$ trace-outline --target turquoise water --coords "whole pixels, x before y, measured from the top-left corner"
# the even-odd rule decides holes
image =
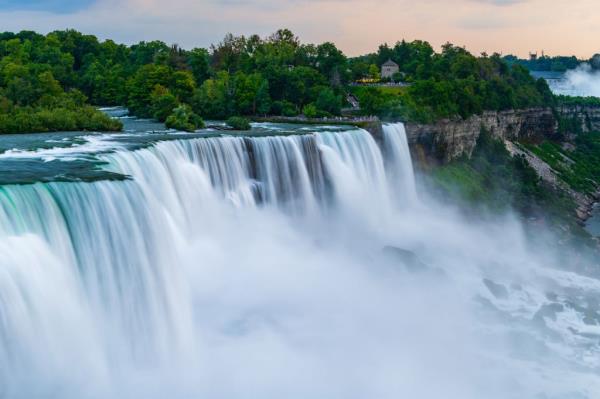
[[[248,132],[227,131],[208,127],[195,133],[186,133],[167,130],[163,124],[122,116],[122,109],[107,109],[106,112],[120,118],[124,125],[123,133],[63,132],[0,135],[0,185],[11,184],[29,184],[37,182],[66,182],[110,180],[125,180],[127,176],[105,170],[106,163],[101,157],[102,155],[124,150],[132,151],[148,147],[158,142],[201,137],[246,136],[264,136],[298,134],[320,131],[347,131],[348,127],[315,126],[305,126],[290,124],[255,124],[252,130]],[[215,122],[208,125],[220,128],[225,127],[222,123]]]
[[[255,124],[250,132],[223,131],[221,125],[192,134],[167,131],[159,124],[124,118],[125,132],[113,134],[74,133],[1,137],[0,169],[5,182],[38,184],[0,184],[0,399],[47,399],[328,398],[458,398],[462,399],[595,398],[600,390],[600,280],[563,270],[551,248],[530,249],[519,221],[513,218],[476,223],[418,191],[403,124],[384,125],[381,143],[364,130],[339,127]]]

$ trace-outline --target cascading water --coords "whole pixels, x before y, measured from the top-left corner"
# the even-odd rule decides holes
[[[590,357],[599,352],[594,340],[568,331],[581,326],[578,312],[555,312],[542,330],[531,325],[541,309],[564,306],[580,285],[589,296],[600,292],[600,284],[595,280],[541,267],[545,260],[527,250],[518,223],[510,219],[493,226],[467,225],[449,210],[420,207],[403,125],[385,125],[382,150],[366,131],[324,132],[288,136],[195,138],[164,141],[133,151],[123,149],[99,155],[109,173],[129,176],[122,181],[58,182],[0,187],[0,398],[210,397],[214,398],[283,397],[395,398],[406,396],[426,398],[519,398],[540,395],[585,395],[600,389]],[[545,371],[539,372],[537,345],[512,355],[523,342],[546,344]],[[545,340],[550,331],[560,339]]]
[[[400,199],[415,204],[417,200],[417,194],[415,176],[405,128],[403,124],[399,123],[386,126],[383,131],[385,144],[386,156],[389,165],[388,169],[389,173],[390,184],[398,193]]]

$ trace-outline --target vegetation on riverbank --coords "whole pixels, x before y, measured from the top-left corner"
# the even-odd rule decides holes
[[[91,106],[83,106],[81,107],[70,108],[20,107],[15,107],[6,113],[0,113],[0,133],[4,134],[15,133],[45,132],[90,131],[90,132],[107,131],[118,131],[122,130],[122,125],[120,121],[113,119]]]
[[[244,130],[249,130],[251,129],[251,125],[249,120],[245,118],[237,116],[233,116],[233,117],[228,118],[226,122],[228,126],[229,126],[235,130],[246,131]]]
[[[53,53],[49,49],[36,47],[31,42],[15,39],[7,40],[5,34],[0,36],[0,133],[14,133],[81,130],[96,131],[115,131],[123,129],[121,123],[112,119],[100,111],[88,105],[86,96],[79,90],[73,87],[67,87],[55,77],[64,74],[65,70],[57,65],[57,60],[69,61],[57,53]]]
[[[65,93],[56,81],[52,80],[50,76],[46,76],[46,82],[55,86],[50,90],[39,89],[41,94],[35,95],[28,101],[16,101],[0,95],[0,133],[15,133],[61,131],[73,131],[77,130],[88,131],[119,131],[123,128],[121,122],[110,117],[93,107],[86,104],[85,96],[80,92],[76,90]]]
[[[376,53],[356,58],[347,58],[333,43],[303,44],[290,30],[282,29],[266,38],[227,35],[222,41],[208,49],[198,48],[187,50],[158,41],[142,42],[128,47],[109,40],[100,42],[96,37],[69,30],[53,32],[45,36],[30,31],[0,34],[0,98],[20,107],[31,107],[42,110],[61,109],[49,106],[42,99],[52,98],[64,93],[82,93],[90,101],[85,103],[100,105],[126,105],[133,115],[152,118],[165,122],[180,105],[187,105],[198,117],[224,120],[232,116],[295,116],[303,113],[310,117],[338,116],[346,105],[347,91],[354,91],[361,102],[362,114],[426,122],[445,117],[466,117],[483,111],[546,105],[554,100],[544,80],[535,81],[522,66],[508,66],[499,55],[475,57],[462,48],[447,44],[438,54],[427,41],[399,42],[393,47],[382,45]],[[400,90],[354,87],[349,85],[359,78],[375,74],[381,64],[391,58],[400,65],[401,76],[411,85]],[[33,126],[38,129],[53,129],[57,123],[47,123],[41,118]],[[113,124],[96,122],[102,118],[95,116],[95,122],[88,125],[113,130]],[[10,128],[20,132],[31,126],[14,124]],[[65,127],[82,126],[87,124],[82,122],[77,124],[65,123]]]
[[[466,117],[488,110],[502,110],[554,105],[554,97],[544,79],[535,80],[524,67],[517,65],[509,66],[498,54],[475,57],[464,49],[450,44],[443,46],[441,53],[435,53],[428,43],[417,41],[412,43],[400,42],[393,47],[381,46],[377,54],[362,58],[364,63],[377,62],[389,58],[397,63],[410,85],[394,93],[375,87],[359,87],[354,89],[354,93],[359,99],[364,112],[389,117],[421,122],[432,122],[441,118]]]
[[[192,111],[192,109],[187,105],[183,104],[176,107],[173,111],[173,113],[166,118],[165,124],[167,128],[173,129],[181,131],[193,132],[204,127],[205,125],[203,119]]]

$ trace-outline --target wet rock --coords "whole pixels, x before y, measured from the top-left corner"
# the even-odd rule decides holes
[[[547,292],[545,295],[548,300],[553,301],[558,301],[558,294],[557,294],[553,292]]]
[[[431,266],[425,263],[412,251],[393,246],[387,246],[382,249],[383,258],[387,261],[388,266],[396,270],[402,267],[408,272],[415,275],[424,276],[431,278],[435,281],[448,281],[448,276],[444,270],[440,268]]]
[[[600,325],[600,315],[598,312],[598,308],[594,307],[592,303],[588,303],[587,307],[582,306],[576,303],[571,301],[567,301],[564,305],[574,310],[579,313],[582,317],[582,321],[587,325],[591,326],[595,326]]]
[[[488,279],[484,279],[483,282],[491,293],[498,299],[507,299],[509,295],[509,293],[507,289],[504,285],[500,284]]]
[[[412,273],[422,273],[428,271],[430,268],[418,258],[414,252],[400,248],[391,246],[387,246],[383,248],[384,255],[389,259],[399,261],[403,263],[408,271]]]
[[[546,304],[541,307],[536,313],[533,318],[534,323],[535,322],[541,323],[545,325],[544,319],[547,318],[556,321],[557,317],[556,318],[557,313],[564,311],[564,306],[559,303],[552,303],[550,304]]]

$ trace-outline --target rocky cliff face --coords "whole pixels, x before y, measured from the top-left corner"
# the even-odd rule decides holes
[[[494,137],[504,141],[511,154],[524,156],[532,167],[536,170],[543,180],[571,196],[577,206],[576,213],[579,220],[583,222],[589,218],[594,204],[600,197],[600,192],[596,195],[592,195],[576,192],[560,179],[559,174],[534,154],[513,143],[519,140],[530,140],[537,141],[547,138],[557,137],[559,133],[559,118],[576,122],[576,129],[583,132],[600,131],[600,107],[584,106],[565,106],[554,110],[546,108],[489,112],[463,120],[444,120],[429,125],[406,123],[406,129],[412,155],[416,165],[422,169],[427,169],[432,166],[447,163],[462,156],[471,156],[483,128]]]
[[[442,120],[430,125],[407,123],[406,128],[409,141],[421,165],[432,163],[447,163],[463,155],[470,156],[474,149],[482,128],[488,131],[495,137],[504,140],[513,140],[554,135],[558,129],[557,121],[550,109],[527,109],[496,112],[486,112],[481,115],[473,116],[465,120]]]
[[[514,142],[506,140],[505,143],[507,149],[513,156],[518,155],[525,157],[530,166],[536,171],[540,178],[551,186],[564,192],[570,196],[576,205],[575,212],[578,220],[583,223],[591,217],[594,205],[600,198],[600,191],[594,195],[578,192],[574,190],[560,178],[559,174],[549,165],[533,153],[517,145]]]
[[[576,119],[581,125],[583,131],[600,130],[600,107],[573,106],[560,108],[555,111],[548,108],[541,108],[492,112],[486,112],[481,115],[477,115],[464,120],[442,120],[434,124],[425,125],[421,124],[407,123],[406,128],[409,141],[415,160],[421,167],[433,164],[446,163],[463,155],[470,156],[474,149],[481,130],[485,129],[498,139],[512,141],[526,139],[536,140],[545,137],[551,137],[558,134],[558,122],[556,113],[562,117]]]
[[[600,131],[600,107],[588,106],[565,106],[557,109],[557,112],[564,118],[577,120],[583,132],[596,131]]]

